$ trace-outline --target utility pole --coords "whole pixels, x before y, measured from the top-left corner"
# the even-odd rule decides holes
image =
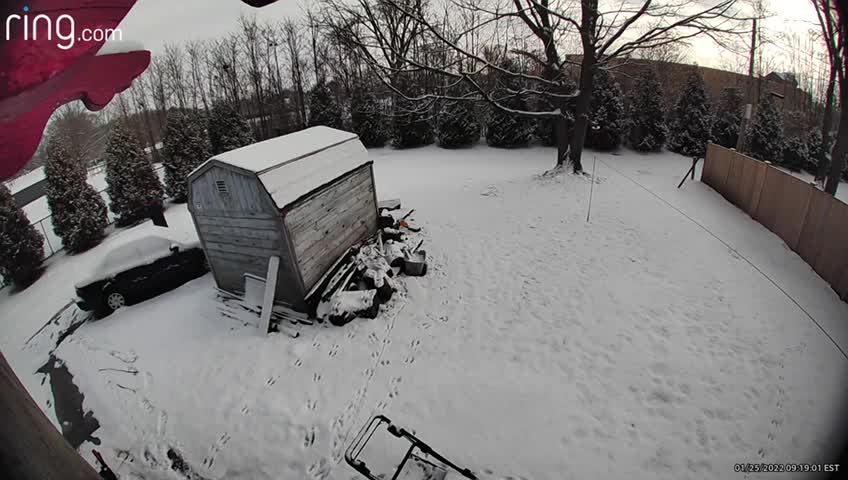
[[[746,97],[747,101],[745,107],[736,146],[736,151],[741,152],[745,143],[746,130],[751,119],[754,101],[753,96],[753,83],[757,34],[757,18],[752,19],[752,27],[751,44],[749,58],[749,65],[746,92]]]

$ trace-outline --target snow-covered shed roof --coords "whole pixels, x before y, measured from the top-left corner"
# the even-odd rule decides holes
[[[318,126],[247,146],[217,155],[199,167],[195,172],[203,168],[206,163],[216,161],[255,173],[271,196],[278,208],[282,208],[341,176],[369,162],[367,152],[356,134],[323,126]]]

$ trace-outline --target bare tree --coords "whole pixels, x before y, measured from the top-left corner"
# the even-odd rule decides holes
[[[301,29],[293,20],[287,19],[281,25],[281,32],[288,56],[290,67],[290,71],[292,86],[294,90],[294,94],[298,119],[298,127],[305,125],[307,119],[305,101],[304,70],[303,63],[301,37]]]
[[[825,116],[822,124],[823,142],[827,142],[831,128],[833,105],[831,101],[838,86],[840,113],[836,141],[832,148],[831,154],[830,169],[825,186],[825,192],[835,195],[845,163],[845,155],[848,148],[848,111],[845,107],[848,100],[848,84],[846,84],[846,65],[844,60],[846,35],[846,25],[840,21],[840,15],[836,2],[832,0],[812,0],[822,33],[822,38],[827,49],[830,69],[827,91],[825,98]]]
[[[704,4],[686,0],[640,1],[623,0],[617,7],[610,10],[601,9],[597,0],[495,0],[481,3],[475,0],[455,0],[452,4],[461,12],[437,11],[421,0],[358,0],[352,4],[343,0],[323,0],[328,27],[348,40],[395,94],[408,97],[392,80],[405,71],[426,71],[449,77],[448,89],[462,82],[473,92],[458,98],[444,92],[413,96],[418,100],[435,99],[484,100],[496,108],[519,115],[554,119],[557,124],[557,168],[571,162],[574,172],[582,171],[581,156],[588,126],[594,73],[601,68],[607,68],[612,60],[636,55],[644,51],[682,42],[701,34],[717,38],[721,35],[742,33],[736,22],[735,0],[721,0]],[[502,45],[523,45],[523,40],[532,41],[537,47],[528,49],[514,48],[511,52],[525,58],[532,66],[529,70],[504,68],[467,47],[470,34],[500,29],[512,34]],[[521,80],[531,86],[498,98],[480,82],[483,75],[493,73]],[[434,64],[418,61],[410,50],[417,42],[437,44],[454,52],[444,64]],[[548,110],[515,110],[506,106],[507,100],[517,97],[543,97],[547,101],[529,103],[555,106]],[[567,64],[579,65],[579,89],[572,93],[564,71]],[[561,47],[577,36],[583,55],[568,56]],[[570,99],[575,99],[575,123],[569,137],[566,107]],[[454,28],[451,18],[473,18],[475,23],[461,30]]]

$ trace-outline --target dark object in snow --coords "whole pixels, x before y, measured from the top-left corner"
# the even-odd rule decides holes
[[[146,300],[178,287],[189,281],[204,275],[209,271],[203,250],[194,244],[179,244],[168,236],[151,234],[116,246],[108,252],[100,266],[86,278],[75,285],[78,307],[85,311],[95,311],[98,316],[105,316],[120,308]],[[140,264],[131,262],[141,259],[125,257],[141,251],[147,255]]]
[[[403,241],[406,236],[401,232],[392,228],[386,227],[382,231],[382,236],[384,240]]]
[[[337,326],[342,326],[350,322],[353,318],[360,317],[372,319],[376,317],[379,312],[380,301],[377,295],[377,290],[372,289],[363,291],[342,291],[338,292],[333,296],[329,318],[331,324]]]
[[[409,258],[405,259],[404,268],[404,273],[409,276],[423,276],[427,273],[426,252],[427,251],[421,250],[415,252],[409,256]]]
[[[100,453],[96,450],[92,449],[92,452],[96,459],[96,460],[100,467],[99,473],[100,477],[106,480],[118,480],[118,477],[116,475],[109,467],[103,459]]]
[[[388,199],[386,200],[378,201],[378,209],[382,211],[383,210],[387,210],[391,211],[401,208],[401,199]]]
[[[381,214],[378,218],[378,228],[382,229],[383,228],[391,228],[395,225],[395,221],[393,217],[383,212]]]
[[[400,221],[406,220],[415,210],[416,209],[411,209],[411,210],[401,217],[399,220]]]
[[[429,445],[405,429],[397,427],[386,417],[382,415],[376,415],[360,431],[345,451],[345,459],[349,466],[370,480],[380,480],[387,472],[372,472],[364,460],[360,457],[368,442],[379,432],[378,439],[386,433],[395,438],[407,440],[410,445],[391,478],[395,479],[428,480],[445,479],[449,472],[455,472],[466,479],[477,480],[476,475],[470,470],[466,468],[461,468],[433,450]]]

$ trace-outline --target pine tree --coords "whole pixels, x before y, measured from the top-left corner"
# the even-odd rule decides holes
[[[533,134],[544,146],[552,146],[557,145],[556,128],[556,124],[557,120],[553,118],[541,118],[534,121]],[[564,112],[566,116],[566,135],[570,137],[574,124],[574,111],[576,106],[574,97],[564,99]],[[548,97],[541,97],[537,99],[535,111],[552,111],[557,108]],[[562,89],[562,93],[573,94],[576,90],[576,85],[566,79]],[[545,86],[538,86],[538,90],[546,90]]]
[[[818,171],[818,165],[819,161],[822,161],[822,150],[824,147],[820,130],[816,129],[811,129],[806,138],[806,144],[808,152],[808,160],[805,165],[805,170],[812,175],[816,175]]]
[[[792,171],[800,171],[805,168],[810,158],[810,153],[807,145],[806,138],[796,137],[787,140],[784,145],[781,165]]]
[[[619,146],[622,138],[624,114],[621,89],[618,84],[614,82],[609,73],[604,69],[598,69],[595,74],[590,113],[591,119],[585,142],[587,147],[604,151],[613,150]]]
[[[715,143],[728,148],[735,148],[737,143],[738,139],[742,116],[742,110],[743,98],[739,90],[731,87],[723,90],[716,113],[712,131]]]
[[[503,147],[508,148],[526,145],[529,140],[535,125],[526,117],[494,106],[487,123],[485,135],[488,145],[495,147]],[[497,86],[494,97],[504,99],[498,102],[509,110],[524,111],[530,110],[524,96],[513,93],[522,91],[522,83],[514,77],[504,74],[499,74],[497,80]],[[517,63],[513,60],[508,58],[501,61],[501,67],[507,71],[517,71]]]
[[[646,69],[637,80],[635,87],[635,98],[631,101],[630,116],[630,128],[628,134],[629,144],[637,151],[657,151],[661,150],[666,140],[666,129],[662,87],[653,69]]]
[[[425,102],[411,100],[401,97],[397,97],[394,104],[391,137],[393,146],[400,149],[417,147],[433,143],[434,137],[433,118],[431,106]],[[410,97],[418,96],[419,90],[410,80],[401,80],[401,91],[407,92]]]
[[[168,113],[165,130],[163,134],[163,141],[165,176],[165,193],[175,201],[181,203],[187,201],[188,176],[192,170],[209,158],[211,148],[203,117],[198,114],[179,111],[174,110]]]
[[[457,101],[448,101],[440,108],[438,118],[438,142],[441,147],[448,148],[453,148],[470,145],[479,140],[480,134],[480,126],[473,112],[465,102]]]
[[[41,266],[44,254],[43,247],[43,238],[29,221],[25,213],[16,206],[14,198],[10,191],[4,184],[0,183],[0,274],[4,279],[9,280],[19,287],[27,286],[35,280],[41,272]]]
[[[333,93],[326,82],[320,79],[309,93],[309,127],[318,126],[325,126],[340,129],[342,128],[342,118],[341,109],[334,97]]]
[[[693,71],[689,76],[674,109],[670,137],[669,148],[673,151],[683,155],[692,157],[696,156],[701,157],[705,154],[707,142],[711,140],[711,122],[710,107],[706,93],[703,79],[697,71]]]
[[[51,213],[54,232],[60,237],[65,248],[72,253],[82,252],[98,244],[105,237],[104,230],[108,223],[107,210],[104,200],[94,188],[87,183],[87,171],[80,159],[71,154],[66,138],[59,133],[48,139],[47,158],[45,169],[47,188],[46,196]]]
[[[351,96],[351,120],[353,132],[359,136],[360,140],[366,148],[383,147],[388,139],[388,132],[386,127],[385,118],[382,109],[373,94],[366,90],[366,87],[362,85],[356,85],[353,90]]]
[[[118,223],[125,225],[147,217],[151,208],[161,208],[163,201],[163,188],[158,176],[135,135],[121,122],[115,122],[106,147],[105,156],[107,191],[110,201],[110,209],[118,218]]]
[[[766,94],[761,97],[750,133],[749,142],[749,152],[754,158],[775,163],[781,163],[784,143],[781,114],[770,95]]]
[[[208,130],[212,155],[215,155],[246,146],[255,142],[254,136],[249,124],[245,121],[237,110],[227,103],[219,103],[213,107],[209,115]]]

